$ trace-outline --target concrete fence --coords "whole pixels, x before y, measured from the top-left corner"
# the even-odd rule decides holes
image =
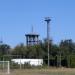
[[[11,59],[12,62],[20,64],[24,64],[27,63],[31,65],[32,66],[42,66],[43,64],[43,59]]]

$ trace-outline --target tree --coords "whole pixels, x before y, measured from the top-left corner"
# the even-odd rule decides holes
[[[9,54],[10,50],[10,46],[6,44],[2,44],[1,46],[0,44],[0,54],[2,55]]]
[[[10,50],[11,50],[10,46],[6,44],[1,44],[0,47],[0,60],[3,60],[4,56],[10,54]]]
[[[60,44],[60,48],[62,52],[62,56],[63,56],[65,60],[66,58],[67,64],[67,66],[70,67],[70,63],[72,63],[70,61],[71,57],[70,57],[75,49],[75,45],[71,39],[67,40],[62,41],[64,40],[62,40]]]
[[[27,56],[26,52],[27,54],[27,47],[23,45],[25,44],[20,43],[22,44],[18,45],[13,49],[11,54],[14,55],[16,55],[17,58],[17,56],[20,57],[24,58],[22,57],[27,57],[26,54]]]

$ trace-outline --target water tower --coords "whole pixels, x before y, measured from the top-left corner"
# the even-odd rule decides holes
[[[33,32],[33,26],[32,28],[32,32],[28,34],[24,35],[26,36],[26,44],[27,46],[31,46],[39,44],[39,35]]]

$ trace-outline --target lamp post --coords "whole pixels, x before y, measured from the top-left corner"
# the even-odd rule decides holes
[[[49,35],[50,29],[49,27],[51,19],[48,17],[46,17],[45,20],[47,23],[47,45],[48,55],[48,68],[50,65],[50,60],[49,62],[50,57],[49,56],[50,56],[49,51],[49,47],[50,39]]]

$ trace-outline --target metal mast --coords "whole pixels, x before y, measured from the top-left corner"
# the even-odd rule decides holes
[[[48,17],[46,17],[45,20],[47,23],[47,44],[48,56],[48,68],[50,65],[50,60],[49,62],[50,57],[49,59],[50,53],[49,55],[50,51],[49,53],[49,47],[50,39],[49,34],[50,30],[49,32],[50,28],[49,27],[51,19]]]

